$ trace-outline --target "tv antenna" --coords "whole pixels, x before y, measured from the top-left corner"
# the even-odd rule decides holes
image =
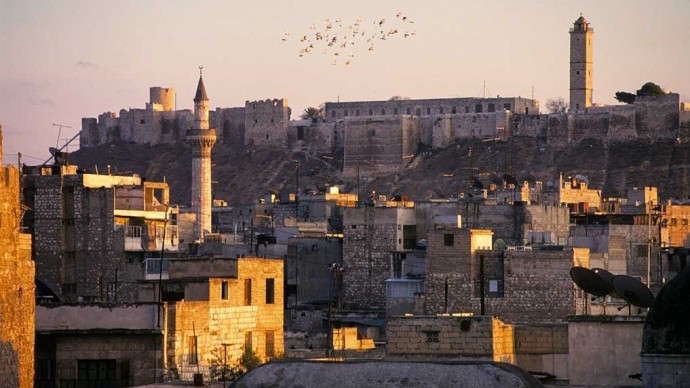
[[[58,148],[59,146],[60,137],[62,129],[65,128],[69,128],[71,129],[73,127],[65,125],[53,123],[52,126],[56,126],[59,127],[59,130],[56,142],[56,144],[55,148]]]

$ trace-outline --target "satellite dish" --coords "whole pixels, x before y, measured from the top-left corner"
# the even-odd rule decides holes
[[[585,182],[589,187],[589,179],[585,176],[581,174],[577,174],[576,176],[575,174],[575,179],[576,179],[581,182]]]
[[[481,181],[478,177],[474,176],[472,177],[471,178],[471,186],[479,190],[483,190],[484,188],[484,187]]]
[[[67,161],[66,159],[67,153],[63,152],[58,149],[54,147],[49,147],[49,151],[50,153],[53,157],[56,165],[67,165]]]
[[[607,296],[608,295],[619,298],[621,296],[617,294],[613,286],[612,280],[615,275],[608,271],[600,268],[592,268],[592,271],[604,280],[608,288]]]
[[[608,294],[609,288],[603,278],[598,275],[593,271],[584,267],[576,267],[571,268],[570,275],[573,281],[576,285],[587,293],[598,297],[602,297]]]
[[[504,174],[503,177],[504,181],[509,184],[515,185],[517,188],[518,183],[517,179],[513,177],[514,176],[508,174]]]
[[[638,280],[632,277],[624,275],[618,275],[613,277],[612,282],[615,291],[619,295],[627,302],[632,305],[639,307],[646,308],[652,307],[654,302],[654,297],[651,291],[642,283]]]

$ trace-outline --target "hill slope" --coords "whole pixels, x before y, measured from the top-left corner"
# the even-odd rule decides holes
[[[586,141],[566,147],[548,146],[538,139],[517,137],[505,142],[483,142],[476,140],[461,141],[445,149],[421,154],[400,174],[362,176],[360,180],[360,193],[367,193],[373,190],[381,194],[404,194],[413,199],[456,197],[457,192],[469,189],[470,176],[487,178],[492,172],[501,175],[508,173],[517,177],[553,182],[561,171],[566,175],[582,174],[588,177],[592,188],[602,188],[605,196],[624,196],[627,188],[635,186],[658,186],[662,197],[686,198],[690,196],[690,144],[632,142],[607,144],[597,141]],[[216,145],[212,155],[213,163],[214,197],[224,199],[233,204],[250,204],[269,191],[276,192],[284,188],[293,191],[297,183],[295,160],[299,162],[299,187],[301,192],[324,189],[328,185],[343,185],[346,191],[357,192],[356,178],[346,180],[341,176],[342,158],[329,160],[304,152],[293,152],[282,149],[236,149],[221,143]],[[172,203],[189,204],[191,172],[191,153],[188,145],[181,144],[152,146],[133,144],[114,144],[80,150],[70,155],[70,162],[93,172],[96,165],[102,174],[110,164],[112,172],[135,172],[148,179],[158,181],[166,180],[171,185],[171,199]]]

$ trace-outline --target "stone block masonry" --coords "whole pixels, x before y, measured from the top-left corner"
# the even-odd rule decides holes
[[[34,363],[35,268],[31,256],[31,235],[20,233],[19,222],[21,215],[19,200],[19,170],[14,166],[0,168],[0,338],[0,387],[33,387]]]

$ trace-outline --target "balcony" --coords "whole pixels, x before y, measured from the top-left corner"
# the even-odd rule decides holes
[[[163,250],[167,252],[177,252],[179,244],[178,225],[169,225],[165,226],[165,231],[163,226],[156,226],[154,230],[140,226],[122,226],[118,225],[115,230],[124,230],[125,235],[124,240],[124,250],[130,252],[153,251],[158,251]]]

